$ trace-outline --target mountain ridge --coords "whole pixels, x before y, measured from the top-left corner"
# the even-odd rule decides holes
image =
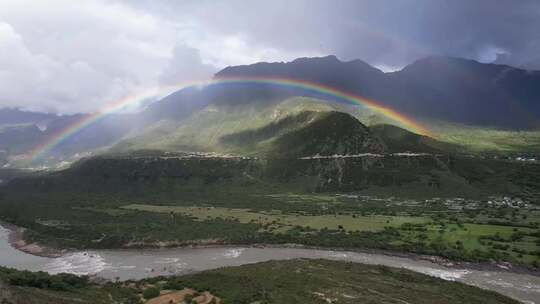
[[[230,77],[255,77],[284,78],[319,83],[340,90],[369,98],[415,120],[438,121],[508,130],[538,130],[540,113],[540,72],[520,69],[498,64],[487,64],[461,58],[433,56],[417,60],[399,71],[385,73],[361,60],[341,61],[335,56],[310,58],[306,57],[287,62],[260,63],[227,67],[215,74],[216,79]],[[256,108],[273,107],[288,99],[300,96],[323,103],[361,119],[364,124],[393,123],[392,120],[377,118],[378,113],[371,114],[367,108],[346,109],[340,98],[298,88],[268,84],[234,83],[179,90],[152,104],[138,114],[114,114],[80,131],[77,139],[68,139],[51,151],[56,156],[88,151],[88,149],[101,149],[153,129],[159,130],[160,136],[179,137],[172,132],[184,132],[176,127],[158,127],[180,125],[188,122],[198,124],[192,120],[210,106],[252,107]],[[53,137],[56,133],[70,125],[83,115],[58,116],[54,114],[36,113],[4,108],[0,114],[0,149],[8,151],[10,155],[20,155]],[[249,117],[236,116],[237,123],[229,122],[230,126],[238,125]],[[217,113],[212,116],[215,121],[227,120]],[[28,139],[25,145],[16,144],[21,136]],[[192,131],[192,140],[197,141],[197,133]],[[29,136],[19,133],[24,127]],[[12,115],[13,110],[21,115]],[[39,126],[39,132],[32,125]],[[252,111],[250,115],[258,115]]]
[[[540,104],[540,71],[530,71],[499,64],[486,64],[471,60],[452,57],[432,56],[418,60],[395,72],[384,73],[362,61],[356,60],[345,62],[334,56],[316,58],[303,58],[285,63],[259,63],[251,65],[228,67],[217,73],[215,77],[282,77],[319,83],[365,97],[374,99],[383,104],[413,117],[439,119],[462,123],[499,126],[505,128],[535,128],[539,127]]]

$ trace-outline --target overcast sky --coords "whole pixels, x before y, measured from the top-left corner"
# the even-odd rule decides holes
[[[288,61],[298,57],[334,54],[343,60],[361,59],[384,70],[395,70],[419,58],[430,55],[447,55],[474,59],[485,62],[499,62],[532,69],[540,69],[540,0],[326,0],[253,0],[249,1],[221,0],[166,1],[154,0],[111,1],[89,0],[0,0],[0,107],[5,106],[64,113],[95,110],[114,99],[145,87],[207,78],[222,67],[261,61]]]

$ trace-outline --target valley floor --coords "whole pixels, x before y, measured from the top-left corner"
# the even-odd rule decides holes
[[[417,253],[441,256],[452,260],[481,261],[503,261],[538,267],[540,260],[540,208],[522,200],[505,197],[494,197],[483,200],[457,198],[403,199],[392,197],[384,198],[353,194],[267,194],[244,196],[228,194],[233,196],[218,202],[219,196],[204,199],[196,198],[167,203],[153,204],[119,200],[105,205],[95,204],[65,208],[48,206],[49,219],[37,208],[30,210],[17,222],[28,229],[14,245],[33,254],[56,253],[52,250],[42,250],[46,247],[83,249],[94,248],[167,247],[193,245],[248,244],[300,244],[311,247],[377,249]]]
[[[508,262],[538,268],[540,263],[540,208],[538,204],[540,184],[539,164],[518,164],[508,161],[474,158],[452,155],[389,155],[382,157],[299,159],[212,158],[189,155],[185,158],[176,158],[171,154],[142,155],[138,157],[96,157],[75,164],[66,170],[14,179],[0,189],[0,220],[25,228],[23,238],[26,246],[36,244],[63,249],[97,249],[139,247],[158,247],[215,244],[251,245],[256,244],[299,244],[310,247],[387,250],[440,256],[451,260]]]

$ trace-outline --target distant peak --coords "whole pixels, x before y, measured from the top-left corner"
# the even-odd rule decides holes
[[[266,75],[277,75],[293,77],[300,77],[315,78],[333,73],[336,75],[342,72],[346,74],[357,73],[372,73],[371,75],[382,73],[380,70],[359,59],[348,61],[343,61],[334,55],[319,57],[302,57],[289,62],[275,62],[271,63],[265,62],[261,62],[249,65],[229,66],[215,74],[215,77],[239,76]]]
[[[422,58],[418,59],[409,65],[418,65],[435,64],[452,63],[456,63],[460,62],[465,63],[469,62],[470,63],[479,63],[473,60],[454,57],[438,55],[432,55],[434,56],[429,56]]]
[[[406,67],[421,66],[430,66],[451,65],[474,66],[479,66],[506,67],[515,69],[519,69],[518,68],[496,63],[483,63],[477,60],[465,58],[438,55],[434,55],[419,59],[412,63]]]
[[[304,57],[298,58],[292,61],[291,63],[298,63],[311,62],[318,61],[331,62],[342,63],[344,62],[340,60],[334,55],[326,55],[328,56],[316,57]]]
[[[343,64],[361,66],[372,66],[360,59],[355,59],[347,61],[342,60],[340,59],[335,55],[326,55],[328,56],[316,57],[304,57],[298,58],[289,63],[324,63]]]

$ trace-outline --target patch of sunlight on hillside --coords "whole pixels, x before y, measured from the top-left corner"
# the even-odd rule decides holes
[[[460,145],[473,152],[536,152],[540,151],[540,131],[520,131],[502,130],[486,127],[471,126],[441,122],[432,122],[429,127],[433,132],[436,139],[454,144]]]
[[[268,105],[255,102],[249,105],[211,105],[193,114],[186,119],[179,122],[160,122],[148,128],[142,132],[127,139],[118,144],[115,149],[121,151],[143,149],[151,149],[171,151],[191,150],[196,151],[219,151],[223,149],[219,144],[219,139],[226,135],[248,130],[260,128],[285,117],[307,111],[323,112],[337,110],[334,106],[324,101],[303,97],[293,97],[278,103]]]

